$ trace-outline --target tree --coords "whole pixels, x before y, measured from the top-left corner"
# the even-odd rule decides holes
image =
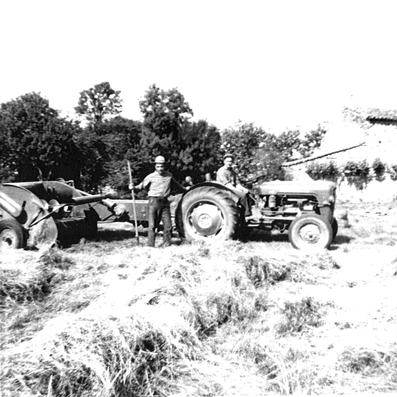
[[[249,179],[258,172],[258,166],[257,159],[254,161],[256,153],[263,141],[266,134],[267,133],[260,128],[254,127],[253,123],[243,123],[239,121],[234,128],[224,130],[222,134],[222,149],[224,153],[230,153],[234,155],[236,164],[237,163],[240,176],[243,179]]]
[[[48,100],[35,93],[29,93],[9,102],[1,104],[0,113],[0,141],[1,145],[0,164],[4,171],[8,169],[8,176],[3,174],[1,177],[9,180],[24,181],[62,177],[66,179],[75,179],[77,184],[79,180],[79,171],[78,150],[73,141],[73,137],[79,130],[78,124],[59,117],[58,112],[50,107]]]
[[[107,185],[122,191],[127,189],[128,185],[128,176],[125,170],[127,154],[139,152],[139,144],[141,136],[141,123],[118,116],[112,119],[106,120],[100,124],[88,125],[76,138],[76,144],[81,148],[82,156],[82,177],[85,190],[90,191],[96,191],[102,187]]]
[[[219,167],[222,163],[220,150],[221,146],[221,135],[218,129],[203,119],[193,123],[186,121],[182,129],[183,147],[179,154],[179,161],[178,166],[180,177],[182,178],[188,175],[192,177],[195,182],[204,181],[206,173],[213,174]]]
[[[120,91],[115,91],[107,81],[94,86],[93,88],[80,92],[80,96],[78,106],[74,108],[77,114],[86,118],[86,120],[90,123],[96,124],[102,122],[110,116],[116,115],[120,114],[122,106],[122,100],[120,97]]]
[[[290,160],[294,157],[296,151],[300,145],[300,132],[296,130],[291,131],[286,131],[277,136],[273,134],[265,134],[259,148],[255,153],[254,160],[257,165],[258,173],[261,181],[283,180],[287,177],[283,168],[282,169],[282,164]]]
[[[165,91],[160,89],[153,84],[146,93],[144,99],[139,103],[141,111],[144,117],[144,124],[146,128],[157,135],[161,138],[167,136],[171,141],[176,142],[180,139],[182,124],[192,116],[193,116],[193,112],[189,105],[185,100],[184,96],[175,88]]]
[[[183,133],[184,126],[188,121],[193,112],[182,94],[176,88],[166,91],[162,90],[155,85],[151,85],[146,93],[144,99],[140,101],[140,108],[144,118],[140,144],[139,162],[140,164],[138,174],[142,175],[153,170],[153,158],[161,154],[168,160],[169,166],[172,172],[179,174],[181,170],[181,153],[185,148]]]
[[[142,122],[130,120],[118,116],[100,125],[100,129],[99,134],[103,137],[104,141],[107,146],[109,160],[106,164],[105,168],[107,175],[103,183],[114,188],[120,192],[126,194],[131,193],[128,189],[129,178],[127,170],[127,159],[130,161],[133,175],[137,176],[140,167],[139,160],[139,154],[141,150],[140,146],[140,142],[142,131]]]
[[[316,149],[320,147],[323,139],[326,133],[326,129],[318,125],[317,129],[307,132],[301,140],[298,150],[303,157],[308,157],[312,155]]]
[[[273,134],[268,133],[263,136],[262,141],[255,153],[253,161],[257,167],[257,172],[256,176],[258,176],[260,182],[279,180],[284,180],[285,176],[284,172],[281,166],[284,161],[284,156],[282,152],[282,147],[278,141],[278,137]]]

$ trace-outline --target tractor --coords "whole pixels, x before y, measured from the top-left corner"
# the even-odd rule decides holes
[[[257,229],[281,233],[288,232],[289,240],[294,248],[307,251],[316,251],[328,248],[337,234],[338,224],[334,216],[336,196],[336,184],[329,181],[311,181],[307,182],[287,181],[274,181],[256,185],[249,193],[253,216],[247,221],[244,217],[244,209],[239,203],[239,198],[228,188],[218,182],[204,182],[195,185],[181,196],[172,196],[171,210],[174,226],[179,235],[189,242],[200,241],[211,242],[220,241],[247,236],[251,230]],[[135,200],[135,211],[137,224],[145,228],[148,224],[148,200]],[[128,222],[133,222],[134,207],[132,200],[115,200],[113,201],[127,210]],[[105,206],[95,208],[101,218],[106,219],[111,215]]]
[[[336,193],[336,184],[328,181],[313,181],[307,182],[285,181],[275,181],[262,183],[254,187],[249,194],[252,205],[253,216],[247,222],[244,217],[244,210],[238,203],[238,197],[226,187],[216,182],[208,182],[196,185],[183,196],[178,205],[175,216],[177,228],[180,234],[189,241],[201,240],[206,241],[224,240],[245,235],[252,229],[258,229],[282,233],[287,232],[291,243],[294,248],[307,251],[316,251],[328,248],[338,232],[338,223],[334,216]]]

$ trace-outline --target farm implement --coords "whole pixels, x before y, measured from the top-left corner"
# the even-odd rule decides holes
[[[82,238],[95,238],[97,231],[97,224],[100,218],[95,208],[100,206],[106,209],[107,217],[112,216],[116,219],[125,216],[126,208],[109,200],[110,195],[91,195],[75,188],[67,183],[56,181],[39,182],[5,183],[0,185],[0,249],[9,248],[38,248],[45,245],[52,245],[58,242],[65,245],[77,242]]]

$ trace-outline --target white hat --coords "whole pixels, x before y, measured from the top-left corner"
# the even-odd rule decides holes
[[[165,158],[162,156],[157,156],[155,160],[155,163],[158,164],[164,164],[165,162]]]

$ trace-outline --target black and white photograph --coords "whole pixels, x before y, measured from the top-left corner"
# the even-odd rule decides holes
[[[0,397],[257,397],[287,395],[396,396],[397,392],[397,2],[393,0],[282,0],[147,0],[66,0],[1,0],[0,9]]]

